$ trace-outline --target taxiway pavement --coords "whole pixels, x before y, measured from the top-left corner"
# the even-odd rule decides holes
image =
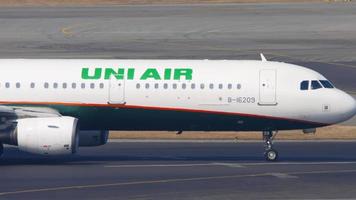
[[[1,178],[0,185],[0,199],[150,199],[252,199],[263,199],[270,198],[277,199],[356,198],[356,193],[356,141],[328,142],[309,141],[291,142],[276,142],[275,147],[280,151],[280,162],[267,162],[263,160],[263,147],[262,142],[241,142],[235,143],[231,141],[215,142],[179,142],[169,141],[150,142],[137,141],[117,141],[111,142],[105,146],[94,148],[81,148],[79,154],[70,158],[48,158],[26,154],[14,148],[6,147],[6,152],[0,163]]]

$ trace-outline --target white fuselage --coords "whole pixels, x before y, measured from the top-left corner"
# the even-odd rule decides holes
[[[252,130],[277,129],[282,126],[273,126],[274,120],[282,121],[314,124],[315,127],[337,123],[346,120],[355,115],[356,109],[355,100],[347,94],[336,88],[324,88],[312,89],[311,81],[328,80],[315,71],[299,66],[284,63],[264,61],[221,61],[179,60],[35,60],[18,59],[14,60],[0,60],[0,101],[2,105],[21,106],[53,107],[63,114],[73,115],[87,123],[91,123],[77,107],[96,107],[98,114],[101,109],[111,113],[106,116],[117,116],[111,112],[122,110],[119,119],[106,119],[112,122],[101,125],[92,128],[109,129],[121,129],[120,122],[124,120],[133,120],[136,127],[146,125],[145,119],[158,120],[170,120],[167,124],[185,120],[178,114],[183,112],[219,115],[229,115],[238,116],[233,125],[226,124],[230,127],[236,127],[236,130]],[[194,122],[197,115],[193,115],[189,122],[182,123],[183,129],[189,129],[194,130]],[[257,123],[254,129],[250,121],[254,119],[268,119],[272,121]],[[308,90],[301,90],[301,81],[309,81]],[[175,112],[174,117],[162,116],[168,111]],[[150,112],[126,112],[124,109]],[[223,125],[218,125],[213,130],[223,129]],[[96,119],[95,112],[90,112],[91,118]],[[98,117],[102,118],[106,113],[101,113]],[[296,129],[298,126],[290,126],[290,129]],[[154,126],[146,129],[159,129]],[[135,127],[127,128],[128,124],[124,129],[135,129]],[[288,129],[289,125],[280,129]]]

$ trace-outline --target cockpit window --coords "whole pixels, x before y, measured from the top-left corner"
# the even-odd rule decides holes
[[[303,81],[302,81],[300,85],[300,89],[303,90],[308,90],[309,88],[309,81],[305,81],[307,80]]]
[[[312,80],[311,83],[311,89],[314,90],[322,88],[321,84],[317,81],[316,80]]]
[[[320,80],[320,82],[323,86],[325,88],[334,88],[334,87],[331,83],[330,81],[324,80]]]

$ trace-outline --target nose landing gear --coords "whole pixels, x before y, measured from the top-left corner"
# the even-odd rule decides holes
[[[273,148],[273,140],[275,136],[277,133],[277,131],[273,132],[274,131],[263,131],[263,139],[265,143],[265,151],[264,155],[266,160],[269,161],[276,161],[278,158],[278,152],[274,149]]]

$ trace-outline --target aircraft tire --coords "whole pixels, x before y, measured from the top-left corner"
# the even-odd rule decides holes
[[[273,149],[270,149],[266,151],[265,154],[265,159],[268,161],[276,161],[278,158],[278,153],[277,151]]]

